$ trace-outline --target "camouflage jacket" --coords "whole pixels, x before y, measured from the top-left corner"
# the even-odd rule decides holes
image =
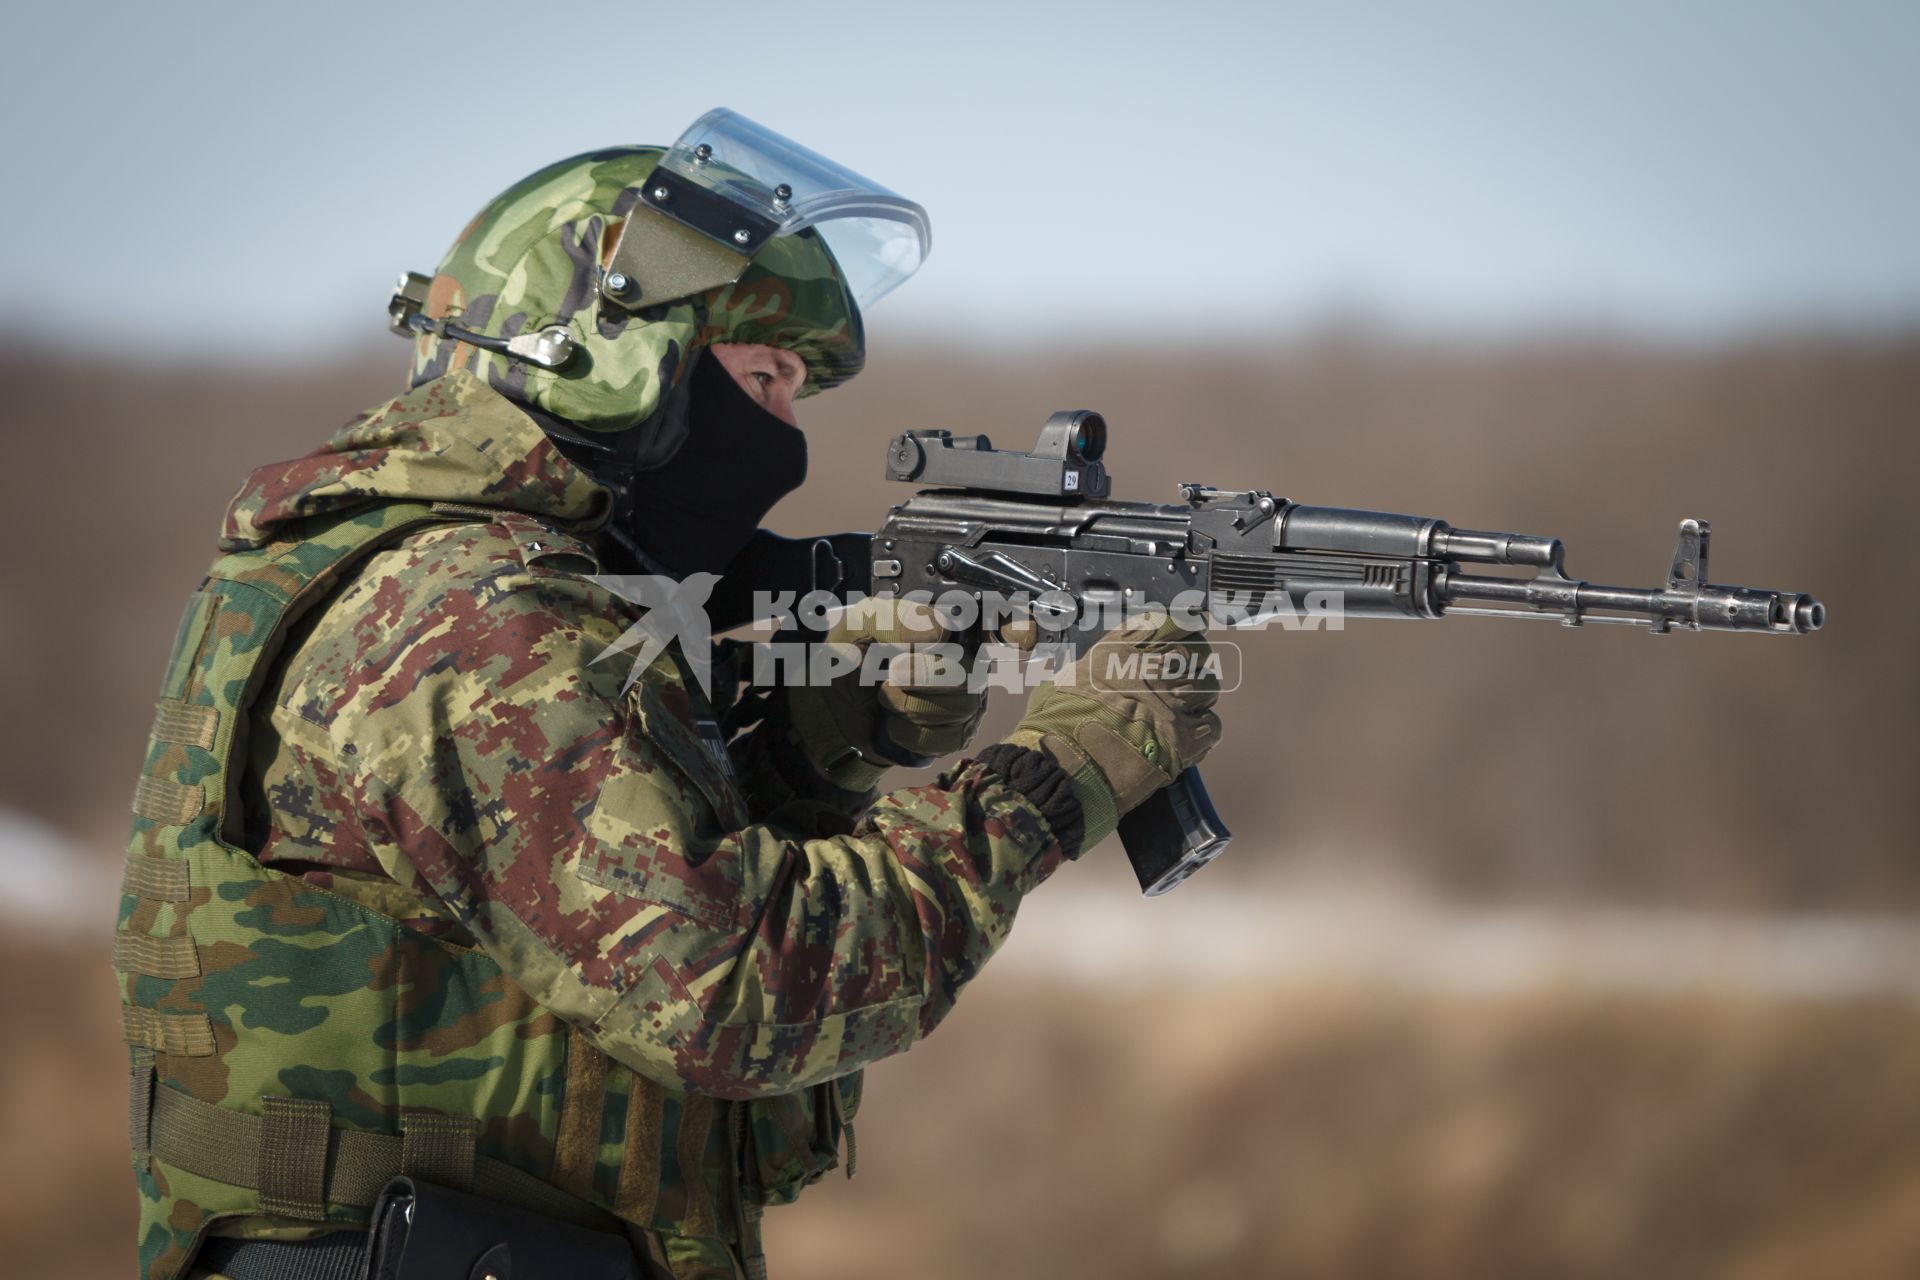
[[[783,1094],[827,1081],[904,1050],[933,1028],[1006,935],[1021,897],[1052,873],[1064,854],[1038,807],[983,766],[966,762],[936,783],[883,795],[832,835],[756,818],[800,811],[781,796],[746,795],[690,726],[702,695],[663,657],[624,694],[625,663],[593,661],[636,617],[633,607],[591,583],[590,528],[603,517],[608,495],[559,454],[529,418],[478,379],[456,371],[353,422],[316,455],[258,469],[229,509],[222,546],[230,551],[296,537],[304,521],[386,500],[453,504],[471,518],[418,531],[368,559],[292,639],[250,738],[249,784],[263,800],[249,831],[264,860],[487,953],[520,986],[613,1059],[666,1086],[733,1100]]]

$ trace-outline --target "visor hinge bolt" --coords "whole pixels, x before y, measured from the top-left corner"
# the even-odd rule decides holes
[[[653,188],[650,194],[652,199],[657,203],[666,203],[670,197],[670,191],[666,186],[663,185]]]
[[[711,159],[712,149],[709,144],[701,143],[694,148],[693,157],[695,164],[704,165]]]
[[[784,183],[777,186],[774,191],[774,207],[781,209],[787,207],[792,195],[792,188]]]
[[[746,229],[736,230],[733,236],[734,241],[743,246],[750,244],[752,240],[752,233]]]

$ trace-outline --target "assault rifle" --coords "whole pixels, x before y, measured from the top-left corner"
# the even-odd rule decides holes
[[[1807,634],[1824,625],[1825,607],[1806,594],[1717,584],[1708,581],[1710,524],[1684,519],[1664,585],[1647,589],[1600,585],[1569,577],[1558,538],[1465,529],[1433,517],[1299,504],[1267,492],[1182,484],[1177,505],[1113,500],[1105,462],[1107,427],[1099,413],[1081,410],[1052,414],[1031,452],[995,450],[986,436],[956,436],[945,430],[910,431],[892,438],[886,452],[886,478],[921,486],[921,491],[892,508],[877,533],[810,540],[776,539],[789,563],[775,580],[880,595],[960,592],[1030,601],[1031,618],[1083,647],[1129,608],[1198,599],[1213,607],[1263,601],[1266,608],[1311,609],[1314,600],[1337,599],[1343,616],[1435,619],[1460,614],[1583,624],[1647,625],[1656,634],[1678,629]],[[1194,768],[1123,819],[1118,830],[1144,893],[1164,894],[1222,851],[1229,838]]]

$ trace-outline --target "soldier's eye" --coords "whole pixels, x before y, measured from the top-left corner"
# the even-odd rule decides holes
[[[774,375],[764,371],[754,371],[752,375],[763,394],[770,391],[775,381]]]

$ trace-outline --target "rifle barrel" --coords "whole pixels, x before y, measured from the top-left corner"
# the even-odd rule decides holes
[[[1692,630],[1755,631],[1805,635],[1824,626],[1825,610],[1820,601],[1804,594],[1717,584],[1645,589],[1601,585],[1546,574],[1526,579],[1450,573],[1436,587],[1445,606],[1458,601],[1488,601],[1525,606],[1523,610],[1449,610],[1455,612],[1555,615],[1569,623],[1616,620],[1588,616],[1594,609],[1634,615],[1662,632],[1676,625]]]

